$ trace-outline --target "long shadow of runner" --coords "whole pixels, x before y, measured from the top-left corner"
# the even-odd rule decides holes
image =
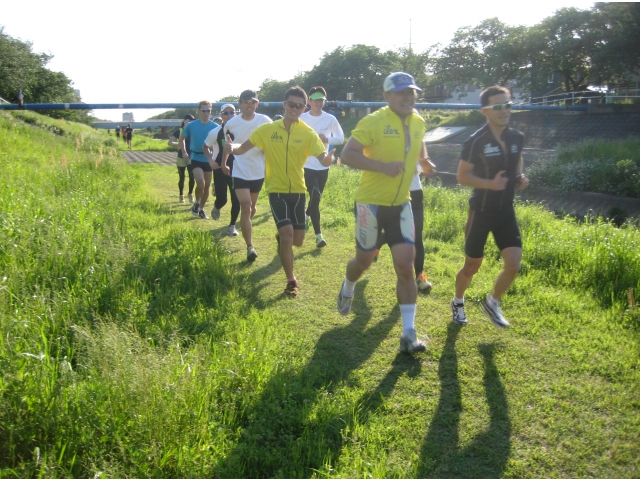
[[[350,414],[351,402],[343,402],[335,396],[334,389],[371,356],[397,323],[400,317],[397,305],[381,322],[367,328],[372,315],[363,291],[368,281],[364,280],[356,285],[356,314],[348,325],[338,327],[322,334],[317,342],[315,353],[306,366],[297,372],[293,368],[285,369],[272,377],[252,410],[245,413],[236,428],[240,429],[242,433],[235,448],[218,465],[212,476],[226,478],[310,478],[315,470],[321,468],[325,460],[339,455],[342,444],[341,430]]]
[[[421,451],[421,462],[417,470],[417,478],[501,478],[508,460],[510,451],[510,435],[511,429],[506,394],[493,358],[497,346],[493,344],[483,344],[478,347],[484,362],[484,386],[490,413],[490,423],[487,430],[474,438],[473,443],[459,451],[459,424],[462,407],[461,391],[458,376],[458,365],[455,344],[461,326],[451,323],[449,327],[445,346],[440,360],[438,372],[441,383],[441,397]]]

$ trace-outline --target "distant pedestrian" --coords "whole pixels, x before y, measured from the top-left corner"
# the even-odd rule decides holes
[[[116,126],[115,131],[115,133],[118,141],[120,138],[120,131],[121,131],[119,126]]]
[[[195,181],[192,170],[191,165],[184,160],[182,150],[180,147],[179,142],[180,135],[185,125],[196,119],[193,115],[189,114],[184,117],[181,128],[176,128],[171,134],[168,144],[174,147],[178,147],[178,152],[176,161],[179,177],[178,187],[179,189],[179,200],[181,204],[185,202],[183,193],[185,180],[185,169],[188,173],[189,178],[188,185],[188,197],[190,202],[193,203],[193,192]],[[185,146],[186,144],[187,153],[190,154],[190,139],[186,137]]]
[[[516,188],[522,190],[528,186],[529,180],[523,173],[522,153],[525,135],[508,127],[511,111],[510,90],[499,86],[486,88],[480,95],[481,112],[488,122],[464,143],[458,167],[457,178],[459,183],[474,188],[469,203],[468,217],[465,230],[465,264],[456,276],[454,299],[450,303],[453,323],[467,324],[464,300],[464,294],[482,263],[488,234],[491,232],[500,251],[504,267],[495,281],[492,293],[487,295],[480,303],[484,312],[496,327],[505,328],[510,325],[503,315],[501,308],[501,298],[511,285],[520,269],[522,253],[522,242],[513,204]]]
[[[127,143],[129,149],[133,148],[132,147],[132,135],[133,129],[131,126],[131,124],[128,124],[126,129],[125,130],[126,143]]]

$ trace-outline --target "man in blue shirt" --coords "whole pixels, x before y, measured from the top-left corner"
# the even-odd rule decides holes
[[[204,100],[199,103],[198,107],[199,121],[193,121],[185,125],[179,139],[179,146],[183,153],[182,157],[187,164],[191,164],[192,170],[196,183],[195,196],[196,200],[191,211],[193,215],[203,219],[208,218],[204,210],[205,205],[209,195],[210,186],[212,180],[213,170],[221,167],[214,162],[210,162],[204,154],[202,148],[209,132],[221,127],[210,120],[210,116],[212,105],[209,101]],[[190,137],[190,153],[186,150],[185,137]]]

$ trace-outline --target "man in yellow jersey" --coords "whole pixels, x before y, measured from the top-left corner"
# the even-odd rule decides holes
[[[419,161],[425,174],[431,174],[436,168],[428,159],[426,147],[423,141],[425,133],[425,121],[414,110],[419,88],[410,74],[395,71],[386,78],[383,85],[384,97],[388,105],[363,118],[352,132],[352,136],[343,149],[341,157],[343,163],[363,171],[355,197],[356,232],[356,255],[347,263],[346,276],[338,296],[338,311],[345,316],[350,312],[356,283],[373,261],[379,231],[384,231],[392,256],[397,278],[396,292],[403,323],[403,331],[400,341],[400,351],[411,353],[427,350],[425,343],[417,339],[415,325],[417,287],[413,271],[415,232],[411,206],[410,187]]]
[[[324,144],[314,130],[299,119],[300,115],[304,112],[307,104],[307,92],[295,85],[286,92],[283,106],[285,114],[283,119],[259,126],[242,145],[233,144],[229,141],[225,146],[225,153],[242,155],[256,146],[264,152],[266,165],[265,188],[268,193],[273,217],[277,227],[278,251],[287,279],[285,293],[294,298],[299,290],[293,267],[294,263],[293,246],[302,247],[305,234],[305,216],[306,188],[304,178],[304,166],[309,156],[314,156],[325,166],[330,165],[333,159],[333,152],[327,153]]]

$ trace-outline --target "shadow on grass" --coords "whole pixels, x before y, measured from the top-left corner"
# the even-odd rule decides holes
[[[364,280],[356,285],[356,296],[362,300],[357,314],[353,315],[349,323],[325,332],[319,337],[313,356],[306,365],[298,371],[288,368],[273,376],[263,390],[253,409],[246,412],[237,428],[242,431],[238,443],[212,474],[217,477],[236,478],[308,478],[327,461],[339,456],[342,445],[342,430],[348,417],[352,414],[350,402],[342,402],[339,397],[344,383],[352,372],[369,359],[399,320],[399,310],[397,306],[379,323],[369,326],[371,312],[366,302],[364,290],[368,282]],[[375,399],[388,394],[401,374],[412,363],[397,362],[397,367],[393,368],[372,396],[368,409],[373,411],[377,404]]]
[[[459,449],[459,425],[462,408],[462,398],[458,374],[458,363],[455,345],[461,326],[451,323],[448,328],[448,333],[444,349],[439,364],[438,373],[441,384],[441,397],[422,448],[420,462],[417,471],[418,478],[501,478],[509,457],[511,444],[510,439],[511,429],[506,396],[499,374],[494,362],[494,352],[499,347],[494,344],[483,344],[478,347],[484,362],[484,386],[489,408],[490,420],[488,429],[479,435],[465,448]]]

